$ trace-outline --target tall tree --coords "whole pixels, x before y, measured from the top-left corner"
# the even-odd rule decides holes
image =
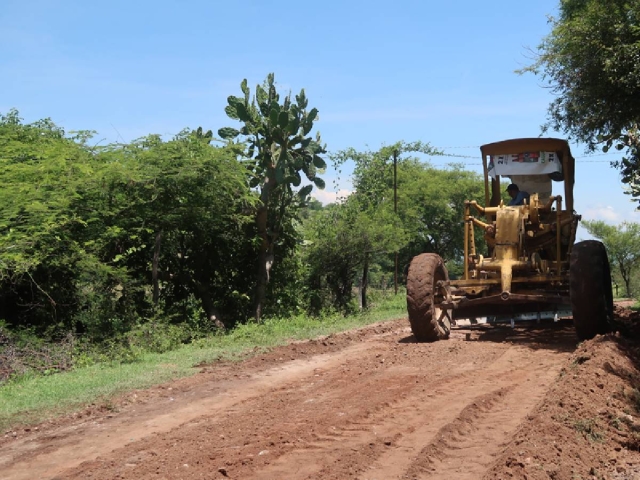
[[[405,245],[408,239],[399,219],[393,212],[392,203],[373,205],[353,194],[341,204],[335,204],[320,211],[305,225],[307,258],[310,269],[310,279],[313,293],[312,310],[317,311],[324,305],[319,295],[325,285],[331,292],[333,307],[346,311],[350,310],[354,281],[360,285],[360,305],[362,309],[367,309],[367,291],[370,267],[378,260],[380,255],[397,251]]]
[[[388,194],[393,187],[393,169],[394,155],[401,164],[408,158],[416,158],[407,155],[421,154],[426,155],[442,155],[442,152],[434,148],[428,143],[399,141],[391,145],[382,147],[376,151],[367,150],[362,152],[352,148],[339,151],[331,155],[331,159],[338,172],[345,163],[350,162],[354,164],[352,180],[355,191],[358,195],[375,204],[394,198]]]
[[[245,268],[254,252],[247,226],[254,220],[248,213],[257,200],[246,184],[246,168],[237,161],[239,146],[215,147],[209,144],[212,134],[186,130],[167,142],[154,134],[127,145],[89,147],[90,132],[80,132],[70,136],[48,119],[25,125],[14,111],[0,117],[0,205],[0,318],[15,326],[31,325],[43,332],[59,329],[83,331],[97,338],[126,332],[140,320],[158,314],[178,320],[196,316],[198,299],[209,320],[221,326],[219,311],[233,312],[229,325],[249,314],[247,285],[252,282],[253,272]]]
[[[232,147],[219,148],[210,145],[211,132],[185,130],[166,142],[156,135],[145,137],[128,145],[115,146],[106,158],[128,159],[129,167],[122,172],[115,172],[111,178],[109,194],[112,199],[110,209],[102,216],[109,219],[104,228],[115,233],[103,247],[112,255],[107,260],[124,265],[147,285],[152,284],[152,304],[157,310],[161,299],[167,307],[164,313],[169,313],[171,305],[181,302],[191,295],[199,300],[209,321],[219,328],[232,325],[241,309],[233,305],[234,318],[224,318],[223,311],[230,306],[233,291],[238,290],[246,295],[240,286],[248,282],[242,264],[251,242],[245,241],[245,227],[250,217],[243,212],[255,204],[255,198],[246,186],[245,168],[235,160],[239,149]]]
[[[316,174],[327,167],[321,155],[326,151],[317,132],[315,139],[309,136],[319,111],[315,108],[307,111],[308,103],[304,89],[292,100],[290,93],[281,101],[276,89],[274,74],[270,73],[263,85],[257,85],[255,96],[251,99],[246,79],[241,82],[242,97],[230,96],[225,111],[230,118],[244,123],[240,130],[228,127],[220,129],[217,133],[224,139],[239,139],[247,144],[246,162],[251,172],[250,186],[259,188],[260,202],[255,214],[255,222],[259,243],[254,315],[257,322],[262,317],[270,275],[275,259],[275,250],[286,223],[291,221],[296,211],[304,205],[314,185],[321,189],[325,186],[324,181]],[[301,188],[301,171],[312,183]]]
[[[399,170],[399,203],[398,212],[405,228],[409,233],[410,241],[400,253],[400,261],[406,265],[415,255],[426,252],[436,253],[448,261],[458,262],[463,255],[464,241],[463,214],[465,200],[479,200],[484,198],[484,188],[481,176],[476,173],[464,169],[462,165],[453,164],[445,168],[436,168],[431,165],[413,160],[406,160]],[[475,238],[481,251],[483,247],[483,235],[479,231]]]
[[[629,192],[640,201],[640,61],[640,0],[561,0],[559,17],[551,19],[552,30],[539,46],[535,63],[521,71],[540,74],[548,83],[556,97],[549,106],[547,127],[561,131],[586,144],[593,150],[601,146],[605,152],[614,145],[619,150],[626,150],[625,156],[614,164],[621,169],[623,182],[629,184]]]
[[[74,279],[77,264],[83,257],[83,248],[74,237],[74,230],[87,220],[71,208],[82,196],[87,184],[92,184],[96,166],[83,142],[88,134],[83,133],[73,138],[66,136],[64,130],[48,119],[38,121],[32,124],[23,124],[17,111],[13,110],[0,118],[0,206],[0,316],[13,324],[49,325],[59,323],[69,327],[69,319],[77,307]]]
[[[635,273],[640,267],[640,224],[631,222],[623,222],[617,226],[607,224],[602,221],[583,221],[582,223],[590,234],[603,242],[608,253],[610,261],[613,267],[617,269],[625,285],[626,294],[627,298],[632,296],[631,281]]]
[[[395,206],[397,202],[397,192],[394,188],[394,179],[407,161],[418,161],[413,157],[407,157],[408,154],[441,155],[442,152],[434,148],[429,143],[400,141],[391,145],[382,147],[376,151],[358,151],[352,148],[337,152],[330,157],[339,172],[342,165],[351,161],[354,165],[352,180],[355,190],[353,197],[357,199],[355,203],[360,209],[363,214],[363,219],[370,215],[378,215],[378,210],[393,212],[394,225],[399,226],[398,218],[402,218],[395,211]],[[369,258],[366,254],[362,263],[361,292],[361,304],[366,304],[366,287],[368,279]],[[406,245],[407,240],[404,236],[405,229],[397,229],[397,235],[404,240],[395,244],[397,249],[385,251],[397,254],[399,249]],[[366,252],[371,250],[362,250]]]
[[[398,142],[379,150],[360,152],[353,149],[342,150],[331,157],[338,168],[349,160],[355,164],[353,179],[355,195],[375,205],[381,203],[391,203],[393,196],[393,154],[397,154],[397,214],[409,239],[399,253],[400,265],[408,264],[412,257],[423,252],[437,253],[448,261],[459,261],[463,250],[463,235],[462,220],[465,200],[483,198],[483,183],[481,177],[475,173],[464,169],[462,165],[453,164],[444,169],[436,168],[417,155],[437,156],[444,153],[423,142]],[[477,241],[482,244],[482,235],[477,235]]]

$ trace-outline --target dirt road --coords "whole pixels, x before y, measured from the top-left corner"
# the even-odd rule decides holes
[[[543,397],[576,345],[571,324],[548,325],[544,328],[489,328],[454,332],[450,340],[431,344],[415,343],[406,321],[396,321],[313,341],[289,345],[240,363],[207,366],[197,376],[150,390],[130,393],[108,409],[90,410],[47,427],[6,435],[0,446],[0,477],[9,480],[41,478],[125,478],[342,479],[347,478],[380,479],[408,478],[475,479],[482,477],[512,438],[517,428]]]

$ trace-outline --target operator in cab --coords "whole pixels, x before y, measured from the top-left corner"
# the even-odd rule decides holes
[[[511,198],[511,200],[508,204],[508,206],[515,206],[524,205],[525,200],[529,201],[529,197],[530,197],[529,193],[519,190],[519,187],[515,184],[510,184],[507,188],[507,192]]]

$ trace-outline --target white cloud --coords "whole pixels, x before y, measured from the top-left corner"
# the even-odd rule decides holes
[[[330,191],[324,190],[314,190],[311,195],[315,199],[320,201],[324,205],[338,202],[349,196],[353,192],[346,189],[342,189],[337,192]]]
[[[598,205],[594,206],[591,206],[584,211],[583,218],[586,220],[601,220],[611,224],[617,224],[625,221],[628,222],[640,222],[640,211],[618,208],[611,206]]]
[[[611,206],[606,206],[598,205],[586,209],[583,218],[587,220],[602,220],[606,222],[613,223],[617,223],[623,220],[622,215],[618,212]]]

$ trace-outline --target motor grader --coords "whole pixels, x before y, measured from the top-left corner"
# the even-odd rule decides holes
[[[407,298],[408,316],[414,336],[421,341],[431,341],[448,338],[452,327],[463,319],[475,320],[480,317],[492,319],[540,319],[547,316],[572,315],[578,338],[585,339],[609,331],[613,315],[613,301],[609,263],[603,243],[591,240],[575,243],[577,226],[581,217],[574,212],[573,197],[575,163],[567,140],[551,138],[521,138],[502,141],[481,146],[485,191],[484,206],[474,200],[465,201],[463,222],[464,236],[463,273],[459,279],[450,279],[444,260],[436,253],[423,253],[413,258],[407,272]],[[509,206],[503,201],[504,176],[530,196],[523,205]],[[477,246],[476,235],[483,235],[487,249],[481,252]],[[564,195],[552,195],[552,182],[558,182]]]

